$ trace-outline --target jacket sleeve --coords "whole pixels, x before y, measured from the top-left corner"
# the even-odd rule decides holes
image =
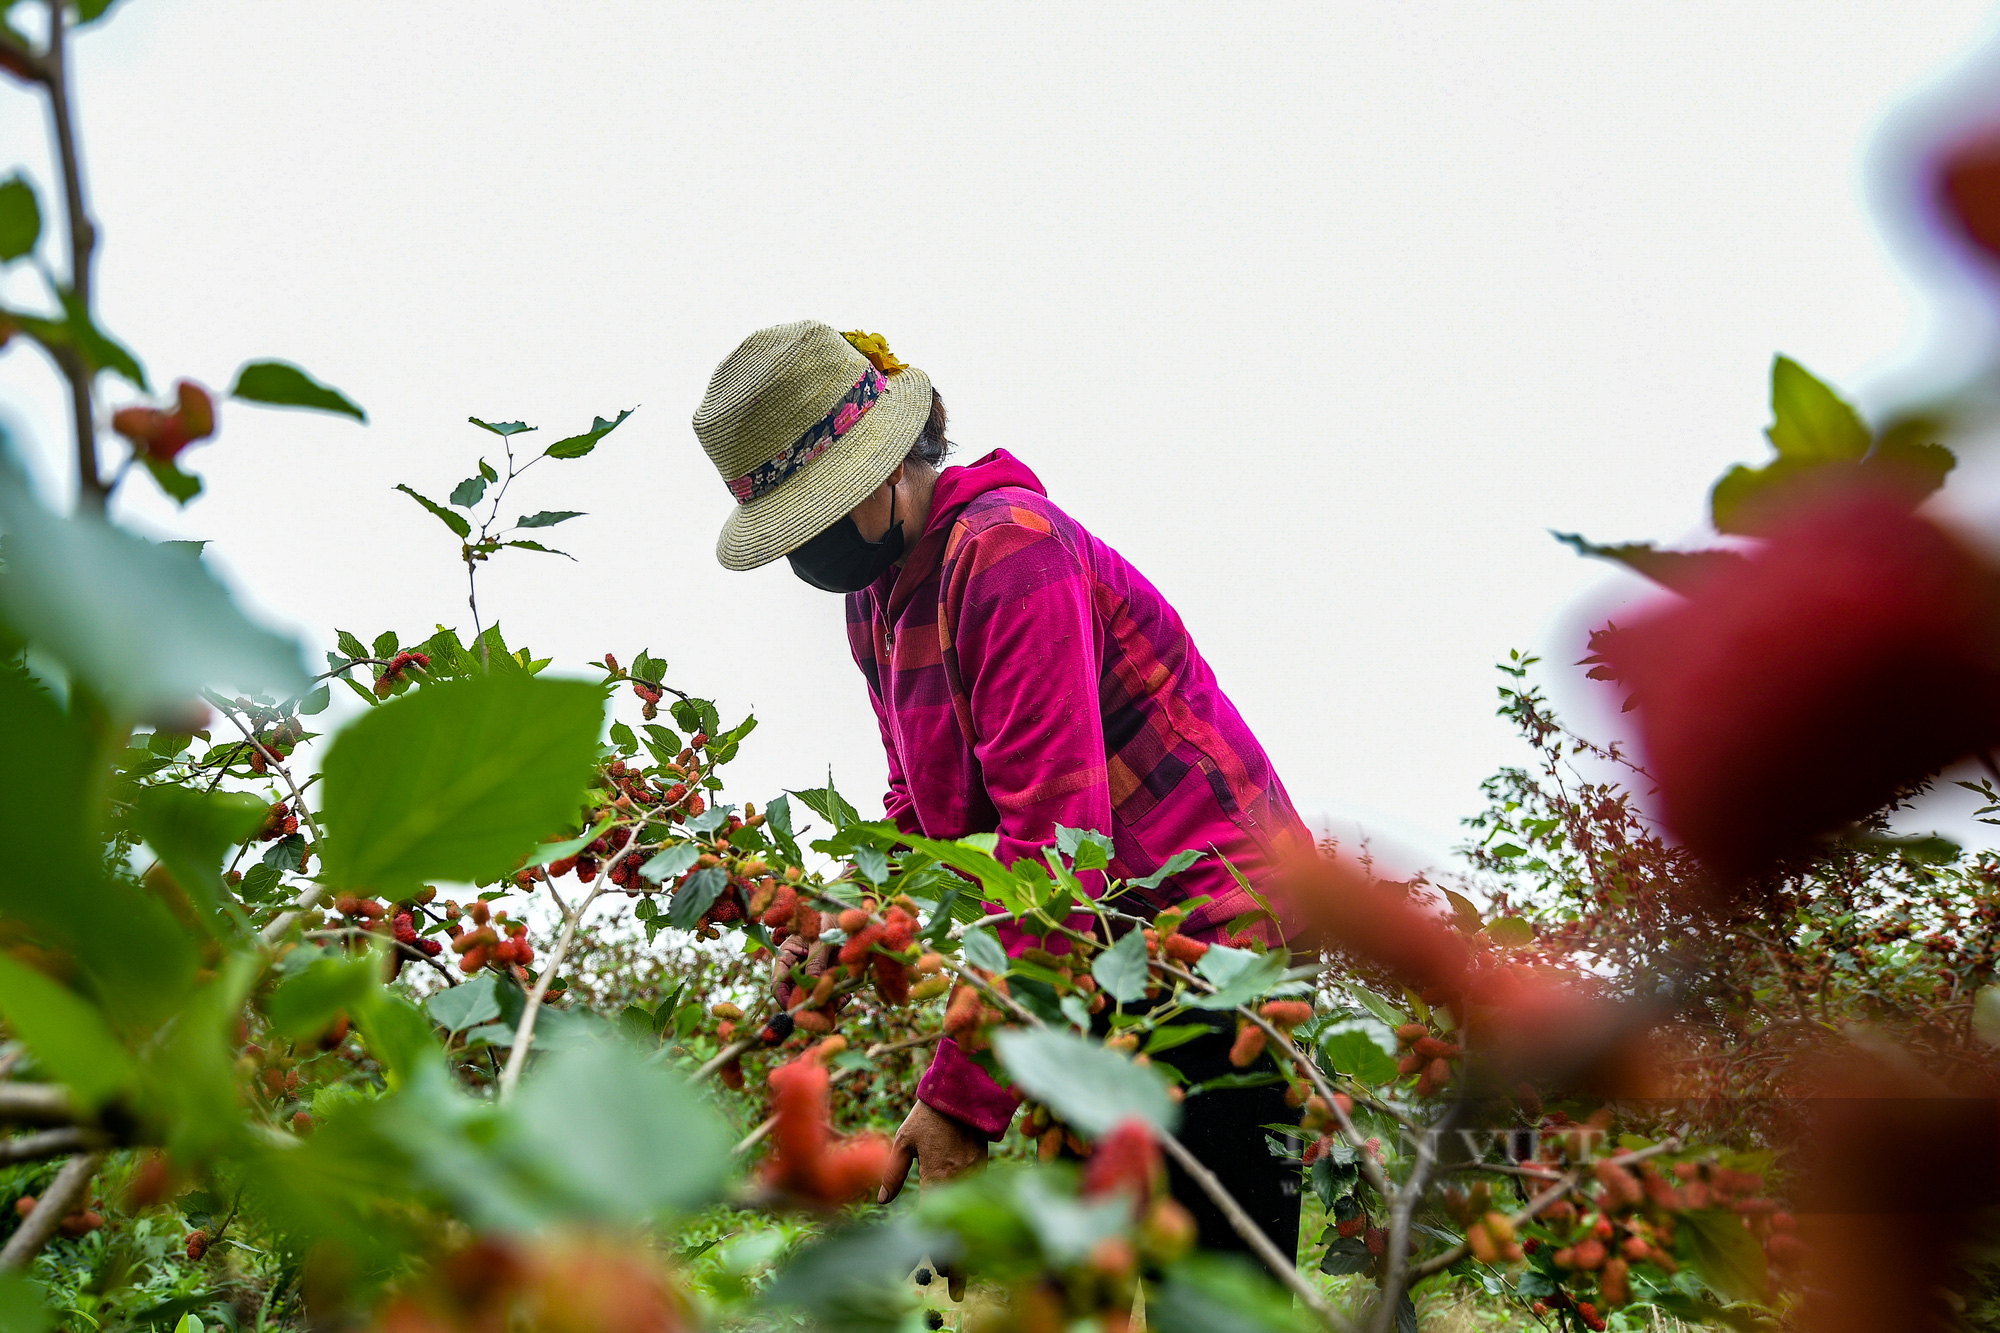
[[[1050,532],[1026,523],[1011,523],[968,534],[946,556],[941,616],[948,635],[945,654],[956,706],[979,762],[987,795],[998,815],[997,858],[1009,865],[1024,857],[1039,859],[1060,826],[1110,833],[1112,810],[1098,684],[1102,651],[1088,573],[1075,553]],[[919,1086],[918,1099],[994,1138],[1004,1133],[1019,1099],[947,1039]],[[1009,922],[997,931],[1011,956],[1042,942]],[[1080,875],[1087,893],[1103,892],[1102,872]],[[1067,924],[1086,931],[1094,918],[1079,912]],[[1067,952],[1067,942],[1052,936],[1046,944],[1053,952]]]
[[[948,663],[953,679],[954,701],[979,764],[986,793],[998,816],[996,857],[1008,866],[1025,857],[1039,862],[1058,825],[1110,834],[1112,814],[1100,694],[1102,631],[1092,603],[1092,580],[1076,552],[1049,531],[1020,520],[969,533],[947,557],[941,613],[949,627]],[[1079,876],[1093,897],[1105,887],[1100,871]]]

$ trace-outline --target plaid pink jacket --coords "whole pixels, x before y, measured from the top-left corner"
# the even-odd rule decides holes
[[[1059,825],[1107,833],[1113,841],[1112,875],[1145,878],[1183,849],[1220,851],[1259,889],[1284,858],[1311,843],[1272,767],[1166,600],[1136,569],[1050,502],[1033,472],[1002,450],[940,475],[925,530],[898,568],[846,601],[850,642],[878,718],[890,769],[885,811],[902,830],[945,839],[996,831],[1001,862],[1039,855]],[[1015,1102],[947,1038],[919,1088],[919,1099],[996,1137],[1006,1130]],[[1143,896],[1152,911],[1207,894],[1182,930],[1209,939],[1255,905],[1212,855]],[[1037,943],[1010,925],[999,932],[1011,953]]]

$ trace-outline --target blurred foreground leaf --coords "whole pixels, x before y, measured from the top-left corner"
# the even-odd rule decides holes
[[[1197,1254],[1175,1266],[1147,1304],[1148,1326],[1163,1333],[1304,1333],[1319,1326],[1310,1316],[1294,1307],[1292,1298],[1249,1261],[1235,1256]]]
[[[87,513],[64,519],[46,510],[29,495],[26,480],[9,459],[0,459],[0,527],[7,535],[7,570],[0,577],[0,620],[62,662],[116,715],[128,720],[186,720],[203,690],[212,686],[295,696],[308,685],[299,644],[250,622],[189,547],[152,544]]]
[[[604,715],[604,693],[597,685],[498,673],[432,684],[366,713],[336,737],[324,760],[325,875],[333,884],[391,895],[439,878],[485,883],[506,876],[544,837],[575,817],[595,760]]]
[[[45,1307],[43,1290],[39,1283],[17,1273],[0,1273],[0,1333],[45,1333],[54,1326],[55,1315]]]
[[[211,917],[224,899],[220,865],[227,850],[255,833],[271,810],[266,801],[247,793],[206,793],[182,786],[166,784],[145,788],[133,799],[131,823],[206,918]]]
[[[1172,1133],[1179,1125],[1179,1111],[1160,1076],[1098,1043],[1066,1033],[1045,1029],[1012,1029],[995,1033],[994,1048],[1010,1077],[1034,1099],[1045,1103],[1062,1119],[1093,1138],[1102,1135],[1127,1118],[1137,1117],[1160,1133]]]
[[[105,1023],[97,1009],[77,993],[5,953],[0,953],[0,1011],[10,1030],[26,1043],[49,1074],[68,1085],[78,1099],[89,1105],[99,1104],[128,1084],[135,1069],[130,1058]]]
[[[119,1023],[150,1021],[171,1012],[185,995],[197,962],[187,933],[158,899],[107,877],[98,858],[102,811],[92,739],[84,723],[58,705],[49,693],[21,671],[0,669],[0,737],[5,737],[6,761],[0,765],[0,858],[0,916],[27,939],[69,952]]]
[[[1737,1213],[1721,1209],[1709,1209],[1679,1213],[1676,1252],[1711,1286],[1730,1300],[1768,1300],[1766,1281],[1767,1267],[1762,1247]]]
[[[542,1176],[559,1210],[582,1219],[634,1222],[703,1205],[712,1200],[733,1171],[732,1134],[703,1098],[676,1074],[644,1061],[626,1042],[593,1039],[546,1057],[531,1070],[511,1108],[517,1118],[510,1145],[516,1160]]]
[[[883,1293],[892,1298],[901,1294],[892,1289],[920,1262],[946,1263],[955,1257],[959,1246],[949,1233],[926,1230],[905,1217],[883,1225],[839,1230],[808,1246],[787,1263],[763,1296],[765,1304],[776,1307],[794,1307],[811,1312],[823,1311],[829,1302],[848,1300],[869,1289],[889,1289]]]

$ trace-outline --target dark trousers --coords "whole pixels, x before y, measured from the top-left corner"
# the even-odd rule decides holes
[[[1214,1089],[1185,1098],[1178,1138],[1198,1161],[1214,1174],[1283,1255],[1296,1256],[1301,1203],[1299,1171],[1293,1164],[1270,1155],[1265,1124],[1298,1124],[1302,1112],[1286,1105],[1284,1082],[1264,1086]],[[1185,1089],[1230,1074],[1277,1074],[1278,1066],[1268,1051],[1247,1070],[1237,1070],[1228,1059],[1236,1028],[1233,1014],[1189,1013],[1175,1017],[1174,1025],[1205,1021],[1213,1031],[1152,1057],[1157,1064],[1170,1066],[1181,1074]],[[1171,1196],[1191,1213],[1198,1226],[1198,1245],[1207,1250],[1251,1255],[1250,1249],[1207,1193],[1170,1158],[1166,1159]]]

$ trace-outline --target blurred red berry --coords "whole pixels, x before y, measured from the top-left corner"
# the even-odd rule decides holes
[[[186,445],[212,435],[215,423],[212,399],[199,385],[183,380],[176,385],[177,405],[173,411],[141,406],[119,409],[113,416],[113,429],[132,443],[136,454],[160,462],[172,462]]]
[[[1966,137],[1945,151],[1937,167],[1936,186],[1939,201],[1947,217],[1989,260],[2000,261],[2000,125],[1989,125]]]
[[[771,1186],[820,1207],[836,1207],[872,1192],[880,1185],[890,1159],[889,1140],[878,1135],[865,1135],[837,1143],[832,1138],[830,1122],[830,1076],[824,1067],[814,1060],[802,1058],[772,1070],[769,1076],[776,1120],[771,1137],[775,1149],[765,1166],[765,1179]]]
[[[1753,874],[1818,835],[1879,808],[1897,792],[2000,740],[2000,578],[1989,565],[1891,493],[1851,486],[1819,493],[1771,524],[1763,547],[1740,565],[1722,569],[1677,601],[1622,629],[1612,645],[1613,665],[1637,701],[1645,753],[1668,826],[1684,845],[1725,877]]]
[[[1129,1118],[1122,1121],[1096,1144],[1085,1166],[1081,1189],[1087,1197],[1123,1191],[1134,1195],[1135,1209],[1143,1210],[1161,1166],[1160,1152],[1149,1127],[1139,1119]]]
[[[215,423],[213,401],[206,390],[191,381],[183,380],[176,385],[177,413],[190,440],[203,439],[213,434]]]

